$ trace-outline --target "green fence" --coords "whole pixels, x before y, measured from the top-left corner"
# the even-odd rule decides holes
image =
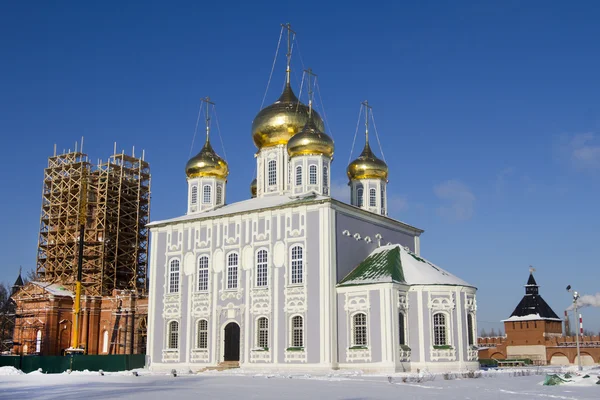
[[[129,370],[137,368],[143,368],[145,365],[145,355],[84,355],[62,356],[0,356],[0,366],[12,366],[21,370],[26,373],[41,369],[45,373],[61,373],[70,369],[78,371],[88,370],[93,371],[103,370],[109,372]]]

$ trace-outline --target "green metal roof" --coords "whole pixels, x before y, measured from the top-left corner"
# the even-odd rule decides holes
[[[337,286],[345,286],[392,282],[397,283],[405,283],[404,272],[402,266],[399,247],[396,246],[392,248],[373,253],[364,260],[345,277],[341,281]]]

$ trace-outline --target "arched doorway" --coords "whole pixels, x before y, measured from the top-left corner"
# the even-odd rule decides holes
[[[225,326],[224,331],[224,361],[239,361],[240,357],[240,328],[238,324],[234,322],[231,322]]]

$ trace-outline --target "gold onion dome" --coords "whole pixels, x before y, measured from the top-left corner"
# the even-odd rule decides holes
[[[257,180],[255,177],[254,179],[251,183],[250,187],[251,197],[253,198],[257,197]]]
[[[367,141],[363,150],[359,157],[349,164],[347,170],[347,174],[350,180],[367,179],[380,179],[387,180],[388,176],[388,167],[385,162],[374,155]]]
[[[300,102],[293,92],[289,83],[288,83],[279,99],[274,103],[262,109],[255,118],[252,125],[252,134],[253,140],[258,149],[274,146],[287,143],[291,137],[298,133],[306,124],[309,118],[309,107]],[[317,113],[312,111],[314,123],[319,131],[324,131],[324,125],[322,119]]]
[[[214,177],[222,179],[226,179],[228,175],[228,165],[221,157],[216,154],[211,145],[209,140],[207,139],[206,143],[198,154],[189,160],[186,166],[186,172],[187,178],[206,177]]]
[[[334,151],[334,142],[329,136],[318,129],[315,124],[313,117],[311,115],[301,132],[293,136],[287,143],[287,150],[290,157],[305,155],[322,155],[332,158]]]

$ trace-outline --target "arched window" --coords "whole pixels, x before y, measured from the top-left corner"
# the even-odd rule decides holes
[[[208,256],[201,256],[198,260],[198,291],[207,291],[209,282]]]
[[[180,267],[180,263],[178,259],[174,259],[170,261],[169,282],[169,293],[179,293],[179,282],[180,278],[179,273]]]
[[[42,331],[40,330],[37,331],[36,340],[36,353],[41,353],[42,343]]]
[[[312,185],[317,185],[317,166],[313,164],[309,166],[309,184]]]
[[[178,343],[179,323],[176,321],[172,321],[169,323],[168,336],[168,348],[171,349],[178,349]]]
[[[386,187],[382,186],[381,191],[381,197],[380,201],[381,205],[381,214],[384,215],[385,215],[385,188]]]
[[[371,188],[369,192],[369,206],[371,207],[375,207],[376,205],[376,189],[372,188]]]
[[[297,166],[295,170],[296,171],[295,180],[295,185],[297,186],[301,186],[302,184],[302,168],[301,166]]]
[[[268,348],[268,319],[265,317],[260,317],[257,322],[257,341],[256,345],[260,348]]]
[[[474,345],[474,330],[473,315],[468,313],[467,318],[468,340],[468,344],[470,345]]]
[[[222,204],[222,191],[223,189],[221,185],[218,185],[216,189],[216,204],[218,205]]]
[[[437,313],[433,315],[434,343],[435,346],[443,346],[447,345],[447,332],[446,319],[446,315],[442,313]]]
[[[366,314],[362,313],[358,313],[353,316],[353,331],[352,329],[353,335],[353,346],[367,346],[367,318]]]
[[[200,349],[207,349],[208,347],[208,321],[203,319],[198,321],[197,328],[197,348]]]
[[[211,186],[207,185],[204,185],[203,188],[203,203],[207,204],[211,203]]]
[[[257,252],[256,269],[256,287],[262,287],[267,286],[268,278],[267,280],[268,262],[268,254],[266,250],[261,250]]]
[[[292,319],[292,336],[291,347],[303,347],[303,320],[302,316],[294,316]]]
[[[329,194],[328,183],[328,168],[327,166],[323,166],[323,193],[324,195],[328,195]]]
[[[402,345],[406,345],[406,330],[405,317],[404,313],[400,312],[399,315],[399,344]]]
[[[271,186],[276,185],[277,181],[276,161],[271,159],[268,163],[268,185]]]
[[[195,184],[191,189],[191,204],[197,204],[198,190],[198,188]]]
[[[362,186],[357,188],[357,206],[359,207],[363,207],[363,193],[364,191]]]
[[[303,247],[296,245],[291,250],[291,284],[303,284]]]
[[[228,255],[227,266],[227,289],[237,289],[238,285],[238,253],[232,253]]]
[[[108,353],[109,351],[109,334],[108,330],[105,330],[103,333],[103,343],[102,352],[104,353]]]

